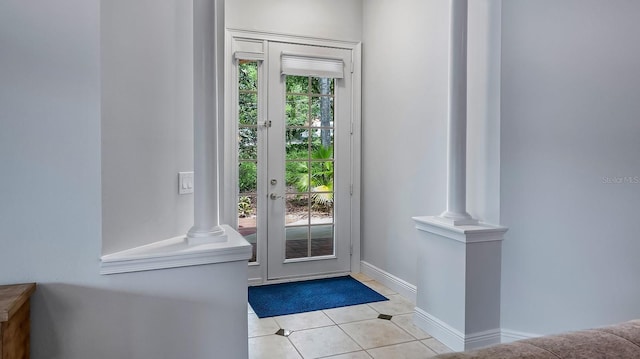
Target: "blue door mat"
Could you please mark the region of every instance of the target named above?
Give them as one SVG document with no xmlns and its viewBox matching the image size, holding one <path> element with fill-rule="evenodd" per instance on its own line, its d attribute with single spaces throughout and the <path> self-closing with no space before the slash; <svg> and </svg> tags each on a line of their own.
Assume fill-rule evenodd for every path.
<svg viewBox="0 0 640 359">
<path fill-rule="evenodd" d="M 384 301 L 388 299 L 350 276 L 319 279 L 298 282 L 294 282 L 248 287 L 248 300 L 256 315 L 260 318 L 292 314 L 375 302 Z"/>
</svg>

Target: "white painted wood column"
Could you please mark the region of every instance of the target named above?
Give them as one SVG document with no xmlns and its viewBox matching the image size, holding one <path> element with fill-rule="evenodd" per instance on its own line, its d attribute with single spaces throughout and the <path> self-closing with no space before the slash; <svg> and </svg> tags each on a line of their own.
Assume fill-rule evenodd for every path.
<svg viewBox="0 0 640 359">
<path fill-rule="evenodd" d="M 453 225 L 475 224 L 479 222 L 469 215 L 466 210 L 466 153 L 467 131 L 467 43 L 468 21 L 468 0 L 451 0 L 450 13 L 449 70 L 448 123 L 447 208 L 440 216 L 444 220 Z"/>
<path fill-rule="evenodd" d="M 447 209 L 438 216 L 413 217 L 420 236 L 417 243 L 418 263 L 416 305 L 414 315 L 414 324 L 454 350 L 467 350 L 498 343 L 501 339 L 500 323 L 501 255 L 502 241 L 507 228 L 480 222 L 469 215 L 466 210 L 466 158 L 467 136 L 467 47 L 468 17 L 476 16 L 475 26 L 479 26 L 480 33 L 486 33 L 490 24 L 500 20 L 501 2 L 471 2 L 476 12 L 469 12 L 469 0 L 450 0 L 450 33 L 448 137 Z M 500 32 L 485 37 L 476 36 L 477 48 L 486 46 L 486 53 L 500 55 L 492 46 L 493 39 L 500 39 Z M 475 94 L 477 99 L 496 94 Z"/>
<path fill-rule="evenodd" d="M 219 202 L 220 198 L 219 141 L 219 124 L 223 118 L 223 81 L 224 77 L 223 64 L 224 44 L 223 40 L 224 26 L 224 0 L 193 0 L 193 7 L 194 37 L 193 41 L 194 53 L 194 224 L 187 234 L 189 242 L 193 244 L 209 242 L 223 242 L 227 240 L 226 232 L 220 225 Z"/>
</svg>

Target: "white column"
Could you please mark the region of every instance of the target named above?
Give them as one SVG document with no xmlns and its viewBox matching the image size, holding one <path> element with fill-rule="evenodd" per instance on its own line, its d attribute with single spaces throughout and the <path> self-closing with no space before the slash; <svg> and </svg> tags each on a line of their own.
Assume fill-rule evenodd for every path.
<svg viewBox="0 0 640 359">
<path fill-rule="evenodd" d="M 439 216 L 445 221 L 453 225 L 475 224 L 479 222 L 472 218 L 466 211 L 466 149 L 467 117 L 467 40 L 468 0 L 451 0 L 450 26 L 449 64 L 448 128 L 448 143 L 447 184 L 447 209 Z"/>
<path fill-rule="evenodd" d="M 225 230 L 220 226 L 219 211 L 219 162 L 218 145 L 219 135 L 218 126 L 223 117 L 223 96 L 221 84 L 224 78 L 221 66 L 224 47 L 222 36 L 224 29 L 224 0 L 193 0 L 193 8 L 194 36 L 193 40 L 194 54 L 194 224 L 187 234 L 189 243 L 223 242 L 227 240 Z"/>
<path fill-rule="evenodd" d="M 501 277 L 501 245 L 507 228 L 478 222 L 466 213 L 466 179 L 467 51 L 467 32 L 468 0 L 450 0 L 451 4 L 450 62 L 449 75 L 450 81 L 448 139 L 448 177 L 447 210 L 439 216 L 413 217 L 420 235 L 416 250 L 418 259 L 416 304 L 414 315 L 414 324 L 454 350 L 468 350 L 499 343 L 501 339 L 500 321 Z M 500 3 L 494 4 L 491 12 L 479 13 L 478 2 L 471 2 L 472 14 L 477 21 L 475 30 L 486 28 L 500 19 Z M 494 39 L 501 38 L 498 31 Z"/>
</svg>

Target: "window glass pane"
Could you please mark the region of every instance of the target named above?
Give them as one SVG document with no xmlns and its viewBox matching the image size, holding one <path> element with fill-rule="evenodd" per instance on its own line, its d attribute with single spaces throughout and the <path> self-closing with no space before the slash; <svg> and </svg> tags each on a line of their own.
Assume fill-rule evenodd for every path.
<svg viewBox="0 0 640 359">
<path fill-rule="evenodd" d="M 257 161 L 241 161 L 239 164 L 239 168 L 238 172 L 239 178 L 238 182 L 239 186 L 239 193 L 243 194 L 252 193 L 257 193 Z"/>
<path fill-rule="evenodd" d="M 239 65 L 239 90 L 246 90 L 257 91 L 257 75 L 258 63 L 255 61 L 240 60 Z"/>
<path fill-rule="evenodd" d="M 309 190 L 310 174 L 309 170 L 308 161 L 286 161 L 286 189 L 287 193 L 295 193 L 308 192 Z"/>
<path fill-rule="evenodd" d="M 333 131 L 332 129 L 311 129 L 310 132 L 312 136 L 311 141 L 311 158 L 316 160 L 319 159 L 324 159 L 333 158 L 333 148 L 334 144 Z"/>
<path fill-rule="evenodd" d="M 285 258 L 288 259 L 304 258 L 309 256 L 309 241 L 308 237 L 309 227 L 305 226 L 299 226 L 295 227 L 286 227 L 285 254 Z"/>
<path fill-rule="evenodd" d="M 238 142 L 239 158 L 240 160 L 253 159 L 257 159 L 257 127 L 240 127 L 238 133 Z"/>
<path fill-rule="evenodd" d="M 286 197 L 286 214 L 285 219 L 286 225 L 285 230 L 286 234 L 285 243 L 285 255 L 286 259 L 290 259 L 308 257 L 309 253 L 309 217 L 310 199 L 309 195 L 298 195 L 288 194 Z"/>
<path fill-rule="evenodd" d="M 309 121 L 309 97 L 301 95 L 288 95 L 286 101 L 286 126 L 307 126 Z"/>
<path fill-rule="evenodd" d="M 298 76 L 286 75 L 286 92 L 289 93 L 305 93 L 303 94 L 309 93 L 309 78 L 305 76 Z"/>
<path fill-rule="evenodd" d="M 308 225 L 309 221 L 310 196 L 306 194 L 287 194 L 286 197 L 285 222 L 287 226 L 291 226 Z"/>
<path fill-rule="evenodd" d="M 334 174 L 334 165 L 333 161 L 323 161 L 321 162 L 315 161 L 311 163 L 311 175 L 310 192 L 325 192 L 333 190 Z"/>
<path fill-rule="evenodd" d="M 258 62 L 254 61 L 240 60 L 238 68 L 238 121 L 237 140 L 238 158 L 237 221 L 238 225 L 237 229 L 252 246 L 252 257 L 249 262 L 255 262 L 258 244 L 257 237 L 257 167 L 258 133 L 257 129 L 258 115 Z"/>
<path fill-rule="evenodd" d="M 285 146 L 287 159 L 308 159 L 309 138 L 308 140 L 309 129 L 288 129 L 286 132 L 286 142 Z"/>
<path fill-rule="evenodd" d="M 321 94 L 325 95 L 329 94 L 333 94 L 334 88 L 334 79 L 330 78 L 323 78 L 313 77 L 311 81 L 311 92 L 315 94 Z"/>
<path fill-rule="evenodd" d="M 311 256 L 319 256 L 334 255 L 334 236 L 333 225 L 319 225 L 310 227 L 311 247 Z"/>
<path fill-rule="evenodd" d="M 311 117 L 310 126 L 315 127 L 333 127 L 334 123 L 333 98 L 331 97 L 321 96 L 323 97 L 312 97 L 311 102 Z"/>
<path fill-rule="evenodd" d="M 239 93 L 239 125 L 257 125 L 258 110 L 257 107 L 257 93 Z"/>
</svg>

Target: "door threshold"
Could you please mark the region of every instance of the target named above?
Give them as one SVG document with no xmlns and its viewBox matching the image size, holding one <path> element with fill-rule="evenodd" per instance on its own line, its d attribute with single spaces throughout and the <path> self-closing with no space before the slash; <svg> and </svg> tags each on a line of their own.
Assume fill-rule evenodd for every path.
<svg viewBox="0 0 640 359">
<path fill-rule="evenodd" d="M 303 276 L 289 277 L 285 278 L 269 279 L 265 281 L 260 281 L 260 279 L 255 278 L 249 280 L 249 286 L 258 286 L 263 285 L 283 283 L 310 280 L 328 278 L 338 277 L 352 274 L 349 270 L 346 272 L 339 272 L 323 274 L 319 275 Z"/>
</svg>

